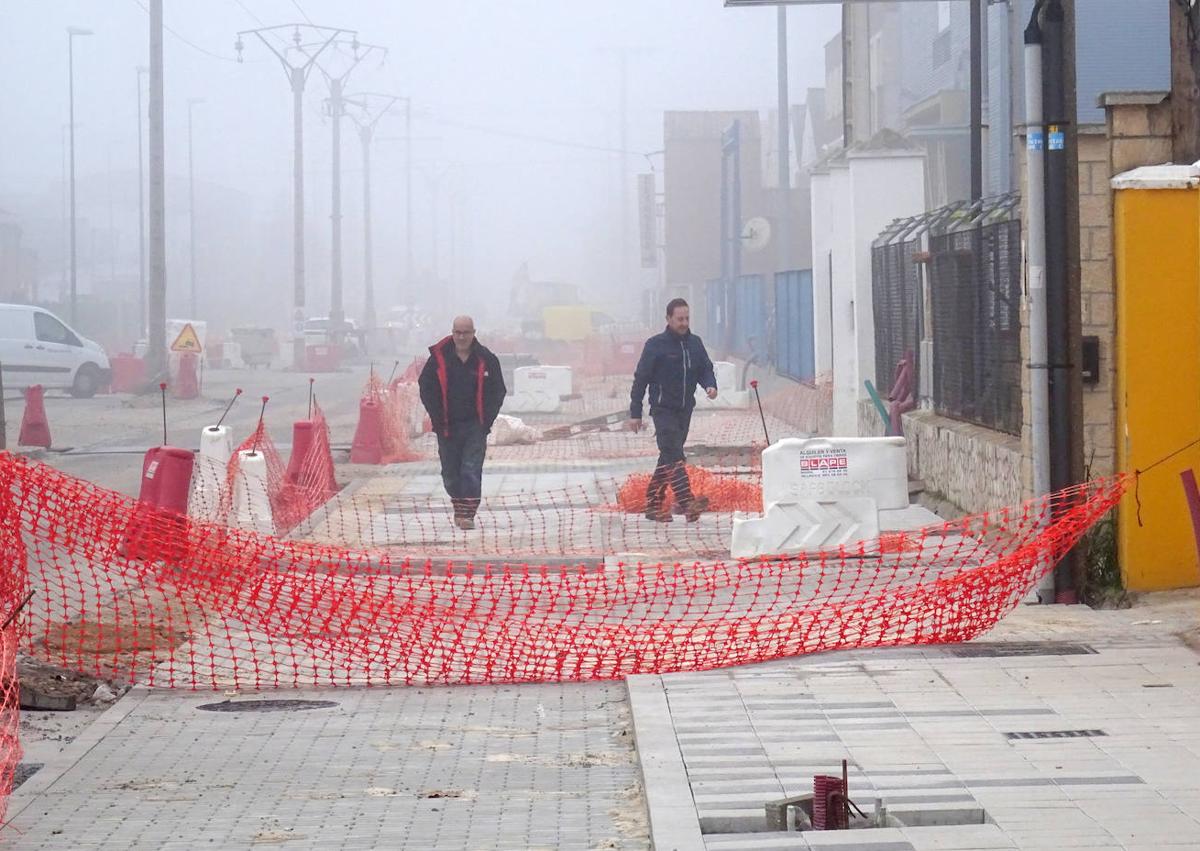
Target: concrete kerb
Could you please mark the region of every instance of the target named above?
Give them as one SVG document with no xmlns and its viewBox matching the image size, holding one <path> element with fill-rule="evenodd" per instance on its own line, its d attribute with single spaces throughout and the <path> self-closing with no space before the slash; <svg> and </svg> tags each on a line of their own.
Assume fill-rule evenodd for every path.
<svg viewBox="0 0 1200 851">
<path fill-rule="evenodd" d="M 635 675 L 625 679 L 629 695 L 636 751 L 641 770 L 652 844 L 655 851 L 694 851 L 704 846 L 692 792 L 675 732 L 661 675 Z"/>
<path fill-rule="evenodd" d="M 137 683 L 112 706 L 103 713 L 75 739 L 47 762 L 10 795 L 7 808 L 7 820 L 10 821 L 55 784 L 113 730 L 123 722 L 151 693 L 151 688 Z"/>
</svg>

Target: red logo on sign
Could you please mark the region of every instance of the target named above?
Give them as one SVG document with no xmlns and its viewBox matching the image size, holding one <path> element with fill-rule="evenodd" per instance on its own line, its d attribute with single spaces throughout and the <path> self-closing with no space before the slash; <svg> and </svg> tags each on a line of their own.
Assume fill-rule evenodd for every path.
<svg viewBox="0 0 1200 851">
<path fill-rule="evenodd" d="M 800 462 L 802 470 L 839 470 L 848 468 L 848 459 L 844 456 L 820 456 L 822 457 L 802 458 Z"/>
</svg>

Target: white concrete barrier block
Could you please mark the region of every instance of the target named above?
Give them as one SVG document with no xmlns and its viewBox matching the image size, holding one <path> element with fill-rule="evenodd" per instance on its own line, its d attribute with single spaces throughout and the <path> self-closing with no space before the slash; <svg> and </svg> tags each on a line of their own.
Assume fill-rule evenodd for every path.
<svg viewBox="0 0 1200 851">
<path fill-rule="evenodd" d="M 792 502 L 805 499 L 837 499 L 855 497 L 870 497 L 876 501 L 880 510 L 905 509 L 908 505 L 906 445 L 904 438 L 790 438 L 779 441 L 762 452 L 764 507 L 779 502 Z"/>
<path fill-rule="evenodd" d="M 714 373 L 717 381 L 718 395 L 715 400 L 708 399 L 705 388 L 698 385 L 695 394 L 697 409 L 743 409 L 749 406 L 750 400 L 748 391 L 737 389 L 737 372 L 736 365 L 730 362 L 714 362 Z"/>
<path fill-rule="evenodd" d="M 562 402 L 559 394 L 543 391 L 516 392 L 506 397 L 501 407 L 502 412 L 510 414 L 529 413 L 554 413 L 561 410 Z"/>
<path fill-rule="evenodd" d="M 272 536 L 275 532 L 268 488 L 268 471 L 265 454 L 251 450 L 243 450 L 238 453 L 238 469 L 233 482 L 233 509 L 236 526 Z"/>
<path fill-rule="evenodd" d="M 776 503 L 770 506 L 761 518 L 734 518 L 730 554 L 735 558 L 744 559 L 764 556 L 835 551 L 841 547 L 852 548 L 861 541 L 873 541 L 879 537 L 878 504 L 868 496 L 830 499 L 812 499 Z"/>
<path fill-rule="evenodd" d="M 512 389 L 514 395 L 529 393 L 547 393 L 557 398 L 573 395 L 573 380 L 571 366 L 525 366 L 514 369 L 514 385 Z"/>
</svg>

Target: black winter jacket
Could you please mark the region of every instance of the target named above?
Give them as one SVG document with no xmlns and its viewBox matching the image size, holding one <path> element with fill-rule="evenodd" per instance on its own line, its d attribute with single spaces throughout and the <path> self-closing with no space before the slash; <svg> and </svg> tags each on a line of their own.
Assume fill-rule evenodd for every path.
<svg viewBox="0 0 1200 851">
<path fill-rule="evenodd" d="M 418 380 L 421 400 L 430 418 L 434 432 L 445 437 L 450 437 L 450 423 L 447 416 L 449 389 L 448 358 L 457 357 L 452 336 L 448 336 L 429 348 L 431 356 L 427 361 Z M 488 433 L 498 415 L 507 393 L 499 361 L 495 354 L 475 340 L 473 344 L 473 352 L 477 357 L 478 366 L 476 374 L 475 390 L 476 410 L 481 424 Z"/>
<path fill-rule="evenodd" d="M 706 389 L 717 386 L 712 362 L 700 338 L 691 332 L 681 337 L 669 329 L 647 340 L 635 371 L 631 394 L 630 419 L 642 419 L 644 395 L 649 388 L 651 416 L 659 410 L 690 411 L 695 405 L 695 392 L 698 384 Z"/>
</svg>

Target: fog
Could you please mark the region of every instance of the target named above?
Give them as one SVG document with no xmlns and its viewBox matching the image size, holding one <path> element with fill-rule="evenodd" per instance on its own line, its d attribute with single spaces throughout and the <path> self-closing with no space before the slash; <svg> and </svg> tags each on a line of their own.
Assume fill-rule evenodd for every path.
<svg viewBox="0 0 1200 851">
<path fill-rule="evenodd" d="M 487 323 L 503 322 L 509 282 L 524 263 L 534 278 L 578 284 L 589 303 L 626 317 L 636 308 L 613 297 L 623 275 L 650 275 L 638 262 L 635 175 L 662 166 L 663 126 L 666 110 L 773 110 L 776 102 L 775 10 L 723 8 L 721 0 L 513 0 L 509 2 L 381 0 L 176 0 L 166 3 L 165 69 L 168 315 L 189 314 L 188 99 L 204 98 L 194 106 L 195 246 L 198 316 L 217 329 L 246 321 L 287 328 L 292 283 L 292 101 L 280 61 L 256 37 L 244 35 L 244 63 L 235 61 L 235 34 L 259 26 L 310 22 L 356 30 L 360 42 L 387 47 L 386 59 L 369 56 L 352 72 L 346 92 L 380 92 L 412 98 L 414 282 L 406 283 L 404 103 L 380 120 L 373 149 L 374 274 L 378 312 L 411 300 L 450 315 L 470 311 Z M 64 140 L 68 114 L 68 25 L 95 31 L 74 39 L 79 288 L 81 304 L 110 300 L 136 305 L 138 282 L 137 66 L 148 63 L 148 14 L 141 0 L 0 0 L 0 222 L 20 226 L 23 245 L 36 255 L 31 275 L 40 303 L 59 305 L 66 279 Z M 308 316 L 326 315 L 330 294 L 331 125 L 324 113 L 327 83 L 314 71 L 304 99 Z M 343 243 L 346 314 L 361 318 L 363 307 L 362 155 L 357 130 L 348 119 L 342 125 Z M 802 102 L 805 87 L 824 85 L 824 46 L 840 26 L 839 6 L 817 6 L 789 14 L 792 103 Z"/>
</svg>

